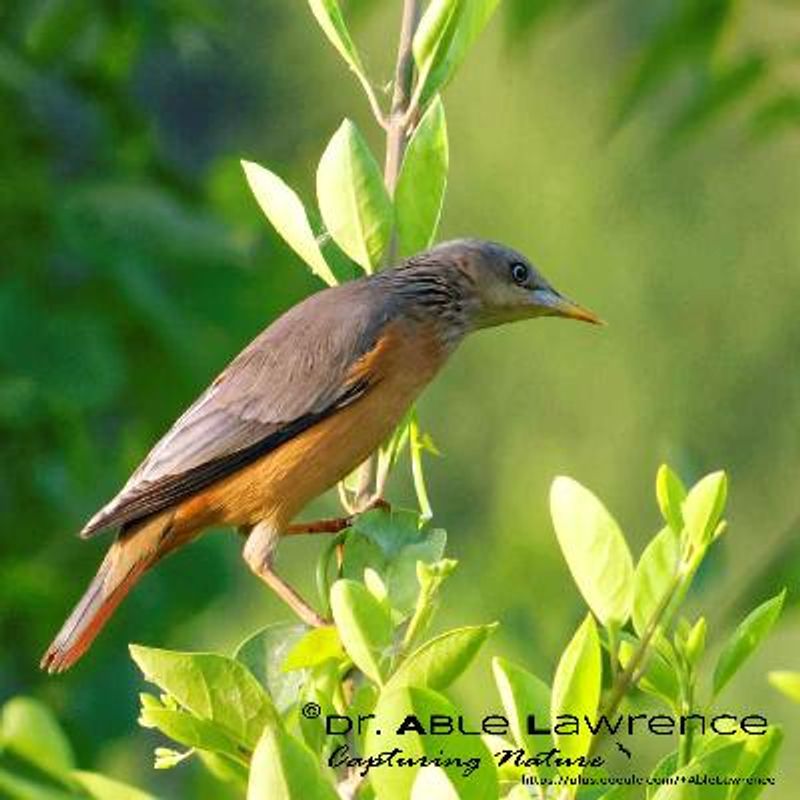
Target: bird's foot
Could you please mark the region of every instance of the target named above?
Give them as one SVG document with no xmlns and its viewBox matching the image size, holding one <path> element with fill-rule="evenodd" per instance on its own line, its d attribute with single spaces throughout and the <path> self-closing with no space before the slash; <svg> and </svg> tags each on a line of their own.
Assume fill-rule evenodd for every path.
<svg viewBox="0 0 800 800">
<path fill-rule="evenodd" d="M 380 509 L 391 513 L 391 504 L 386 499 L 379 495 L 373 495 L 368 501 L 363 509 L 358 513 L 363 513 L 375 509 Z"/>
</svg>

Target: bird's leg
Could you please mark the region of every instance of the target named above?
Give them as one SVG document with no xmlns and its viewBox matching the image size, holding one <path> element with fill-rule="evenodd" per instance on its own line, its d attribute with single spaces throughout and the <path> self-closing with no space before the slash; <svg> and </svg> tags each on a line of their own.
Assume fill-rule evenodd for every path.
<svg viewBox="0 0 800 800">
<path fill-rule="evenodd" d="M 293 535 L 327 533 L 339 533 L 352 525 L 358 514 L 354 514 L 343 517 L 325 519 L 314 521 L 296 523 L 288 526 L 284 529 L 283 534 L 288 535 Z M 370 500 L 363 510 L 357 513 L 364 513 L 375 508 L 379 508 L 390 511 L 390 504 L 381 497 L 375 497 Z"/>
<path fill-rule="evenodd" d="M 375 509 L 380 509 L 386 511 L 387 513 L 391 512 L 391 504 L 380 495 L 376 494 L 369 499 L 364 509 L 359 513 L 363 513 Z"/>
<path fill-rule="evenodd" d="M 352 525 L 353 519 L 352 515 L 347 517 L 333 518 L 297 523 L 289 525 L 282 531 L 286 535 L 312 534 L 325 533 L 338 533 Z"/>
<path fill-rule="evenodd" d="M 322 617 L 285 581 L 269 566 L 264 565 L 260 571 L 253 570 L 297 615 L 301 620 L 311 627 L 322 627 L 331 624 Z"/>
<path fill-rule="evenodd" d="M 247 536 L 243 556 L 251 570 L 291 608 L 303 622 L 312 627 L 322 627 L 329 624 L 295 590 L 274 571 L 273 563 L 278 534 L 271 526 L 263 522 L 250 528 L 240 527 L 239 531 Z"/>
</svg>

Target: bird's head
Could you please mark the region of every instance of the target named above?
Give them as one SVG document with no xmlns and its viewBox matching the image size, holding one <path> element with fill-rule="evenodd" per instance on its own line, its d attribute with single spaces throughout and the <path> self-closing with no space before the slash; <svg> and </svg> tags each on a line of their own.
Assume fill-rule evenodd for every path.
<svg viewBox="0 0 800 800">
<path fill-rule="evenodd" d="M 476 240 L 457 240 L 439 245 L 434 251 L 438 257 L 455 265 L 467 279 L 474 304 L 474 325 L 479 328 L 490 327 L 514 321 L 544 316 L 557 316 L 601 325 L 601 320 L 592 312 L 567 298 L 552 286 L 522 254 L 499 243 Z"/>
</svg>

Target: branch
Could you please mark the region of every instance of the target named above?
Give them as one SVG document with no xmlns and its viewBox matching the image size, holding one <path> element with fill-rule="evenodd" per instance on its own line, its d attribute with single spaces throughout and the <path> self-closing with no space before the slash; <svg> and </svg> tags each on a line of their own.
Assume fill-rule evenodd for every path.
<svg viewBox="0 0 800 800">
<path fill-rule="evenodd" d="M 413 39 L 420 17 L 420 0 L 404 0 L 394 82 L 393 95 L 387 130 L 384 172 L 384 181 L 389 195 L 393 197 L 408 138 L 410 124 L 406 119 L 406 114 L 411 98 L 414 74 Z M 376 457 L 374 453 L 361 466 L 355 504 L 360 508 L 368 504 L 373 497 L 380 497 L 383 491 L 385 478 L 381 481 L 376 480 Z M 395 260 L 397 252 L 397 238 L 394 230 L 387 258 L 389 264 Z"/>
<path fill-rule="evenodd" d="M 414 70 L 413 52 L 412 47 L 414 34 L 419 23 L 420 7 L 418 0 L 405 0 L 404 3 L 394 82 L 394 88 L 387 135 L 386 156 L 384 174 L 385 183 L 390 195 L 394 193 L 406 144 L 409 125 L 405 117 L 411 98 Z"/>
</svg>

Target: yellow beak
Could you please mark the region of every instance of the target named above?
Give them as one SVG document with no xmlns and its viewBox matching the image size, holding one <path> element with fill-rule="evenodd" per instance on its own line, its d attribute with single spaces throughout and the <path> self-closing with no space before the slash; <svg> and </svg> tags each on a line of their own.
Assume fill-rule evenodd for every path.
<svg viewBox="0 0 800 800">
<path fill-rule="evenodd" d="M 599 325 L 606 325 L 604 321 L 593 312 L 558 293 L 554 290 L 535 290 L 534 295 L 536 304 L 546 308 L 548 314 Z"/>
<path fill-rule="evenodd" d="M 562 298 L 562 303 L 558 304 L 553 307 L 557 315 L 567 318 L 598 325 L 605 325 L 606 323 L 592 311 L 572 301 Z"/>
</svg>

